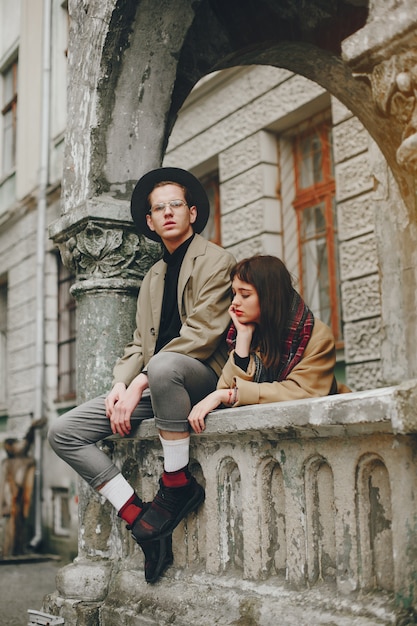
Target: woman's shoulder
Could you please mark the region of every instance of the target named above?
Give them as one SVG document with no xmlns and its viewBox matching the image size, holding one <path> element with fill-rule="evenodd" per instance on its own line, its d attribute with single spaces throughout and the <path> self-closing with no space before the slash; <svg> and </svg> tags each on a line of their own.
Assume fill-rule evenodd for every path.
<svg viewBox="0 0 417 626">
<path fill-rule="evenodd" d="M 335 343 L 334 335 L 330 327 L 317 317 L 315 317 L 314 322 L 313 330 L 311 335 L 310 342 L 323 341 L 330 341 L 333 343 Z"/>
</svg>

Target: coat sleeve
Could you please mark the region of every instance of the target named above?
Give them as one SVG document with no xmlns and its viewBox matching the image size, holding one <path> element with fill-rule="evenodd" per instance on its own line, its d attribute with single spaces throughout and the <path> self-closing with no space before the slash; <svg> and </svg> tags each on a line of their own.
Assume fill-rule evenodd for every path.
<svg viewBox="0 0 417 626">
<path fill-rule="evenodd" d="M 286 401 L 324 396 L 329 394 L 333 382 L 335 361 L 335 347 L 333 335 L 328 327 L 316 318 L 312 335 L 308 343 L 302 359 L 283 381 L 257 383 L 253 381 L 254 373 L 254 362 L 252 358 L 246 373 L 234 364 L 233 352 L 229 357 L 218 383 L 218 388 L 225 388 L 238 387 L 238 400 L 235 406 Z"/>
<path fill-rule="evenodd" d="M 199 266 L 193 273 L 192 280 L 187 286 L 184 301 L 186 309 L 186 316 L 181 327 L 179 336 L 173 339 L 160 350 L 182 353 L 204 362 L 213 355 L 223 337 L 230 323 L 230 317 L 228 311 L 231 301 L 231 293 L 230 272 L 235 263 L 233 256 L 223 250 L 222 253 L 197 259 Z"/>
</svg>

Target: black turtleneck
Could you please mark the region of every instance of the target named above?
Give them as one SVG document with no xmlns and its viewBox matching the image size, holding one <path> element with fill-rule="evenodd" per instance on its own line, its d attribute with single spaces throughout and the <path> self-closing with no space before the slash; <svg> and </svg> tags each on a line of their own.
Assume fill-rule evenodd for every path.
<svg viewBox="0 0 417 626">
<path fill-rule="evenodd" d="M 178 282 L 179 274 L 184 257 L 194 236 L 194 234 L 182 244 L 171 254 L 165 248 L 163 259 L 167 266 L 164 289 L 160 324 L 157 342 L 156 343 L 155 354 L 170 341 L 179 335 L 182 324 L 178 308 L 177 295 Z"/>
</svg>

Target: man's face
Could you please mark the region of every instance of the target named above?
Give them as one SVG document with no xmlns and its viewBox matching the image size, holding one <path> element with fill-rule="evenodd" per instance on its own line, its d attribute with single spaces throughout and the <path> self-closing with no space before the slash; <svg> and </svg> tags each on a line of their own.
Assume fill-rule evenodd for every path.
<svg viewBox="0 0 417 626">
<path fill-rule="evenodd" d="M 183 189 L 178 185 L 169 183 L 160 187 L 156 187 L 150 194 L 150 201 L 151 211 L 146 217 L 149 229 L 159 235 L 169 252 L 173 251 L 177 248 L 187 239 L 193 234 L 193 230 L 192 225 L 195 221 L 197 216 L 197 210 L 195 206 L 189 207 L 186 202 Z M 177 206 L 167 204 L 176 200 L 181 201 Z"/>
</svg>

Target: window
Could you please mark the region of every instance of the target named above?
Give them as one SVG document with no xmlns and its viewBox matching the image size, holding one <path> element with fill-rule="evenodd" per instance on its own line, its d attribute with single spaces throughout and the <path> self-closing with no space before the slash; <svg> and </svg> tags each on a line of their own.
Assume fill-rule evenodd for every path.
<svg viewBox="0 0 417 626">
<path fill-rule="evenodd" d="M 16 59 L 2 74 L 3 82 L 2 122 L 3 135 L 2 140 L 3 151 L 2 156 L 2 175 L 8 174 L 14 169 L 16 162 L 16 140 L 17 118 L 17 83 L 18 63 Z"/>
<path fill-rule="evenodd" d="M 6 415 L 7 411 L 7 345 L 7 283 L 3 282 L 0 282 L 0 415 Z"/>
<path fill-rule="evenodd" d="M 74 276 L 65 268 L 59 256 L 58 265 L 58 400 L 62 401 L 75 398 L 76 394 L 76 367 L 75 369 L 76 357 L 75 351 L 76 345 L 76 303 L 69 290 L 71 285 L 74 281 Z"/>
<path fill-rule="evenodd" d="M 221 246 L 220 215 L 220 204 L 219 181 L 218 171 L 217 171 L 203 177 L 200 180 L 208 196 L 210 204 L 210 214 L 208 222 L 202 234 L 207 239 Z"/>
<path fill-rule="evenodd" d="M 338 268 L 337 229 L 331 125 L 327 121 L 316 123 L 310 120 L 308 127 L 295 136 L 293 145 L 295 172 L 295 192 L 294 207 L 296 211 L 298 235 L 298 257 L 301 294 L 312 311 L 324 322 L 330 326 L 334 334 L 338 346 L 342 343 Z"/>
<path fill-rule="evenodd" d="M 66 124 L 67 108 L 66 96 L 68 43 L 69 33 L 69 26 L 68 3 L 60 0 L 53 0 L 52 7 L 52 44 L 51 67 L 51 136 L 56 142 L 64 133 Z"/>
<path fill-rule="evenodd" d="M 70 532 L 70 526 L 71 520 L 69 502 L 69 491 L 67 488 L 56 487 L 52 488 L 53 512 L 53 531 L 56 536 L 69 536 Z"/>
</svg>

